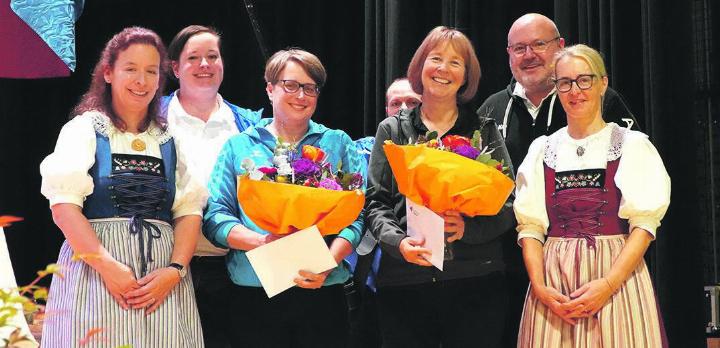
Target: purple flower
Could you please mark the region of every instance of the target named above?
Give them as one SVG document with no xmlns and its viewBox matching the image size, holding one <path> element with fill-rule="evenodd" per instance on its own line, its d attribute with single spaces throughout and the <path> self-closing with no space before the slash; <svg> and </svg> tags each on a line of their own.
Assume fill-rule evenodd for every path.
<svg viewBox="0 0 720 348">
<path fill-rule="evenodd" d="M 312 177 L 320 173 L 320 169 L 318 165 L 312 161 L 304 158 L 300 158 L 292 162 L 292 167 L 296 176 L 307 177 Z"/>
<path fill-rule="evenodd" d="M 363 178 L 361 174 L 357 173 L 352 173 L 351 175 L 352 179 L 351 179 L 349 184 L 348 187 L 349 190 L 358 189 L 362 187 L 363 182 Z"/>
<path fill-rule="evenodd" d="M 480 153 L 480 151 L 475 148 L 471 146 L 465 145 L 459 145 L 453 149 L 453 152 L 462 156 L 475 160 Z"/>
<path fill-rule="evenodd" d="M 319 183 L 319 187 L 327 189 L 332 190 L 342 191 L 342 187 L 335 180 L 331 178 L 323 178 Z"/>
</svg>

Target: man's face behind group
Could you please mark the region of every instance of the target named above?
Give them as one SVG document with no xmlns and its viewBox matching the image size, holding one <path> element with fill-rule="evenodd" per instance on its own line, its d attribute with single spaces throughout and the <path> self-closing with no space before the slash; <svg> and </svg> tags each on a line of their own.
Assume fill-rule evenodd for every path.
<svg viewBox="0 0 720 348">
<path fill-rule="evenodd" d="M 413 109 L 419 105 L 421 97 L 413 91 L 408 81 L 406 80 L 395 81 L 388 89 L 386 97 L 387 99 L 386 112 L 386 116 L 393 116 L 403 109 Z"/>
</svg>

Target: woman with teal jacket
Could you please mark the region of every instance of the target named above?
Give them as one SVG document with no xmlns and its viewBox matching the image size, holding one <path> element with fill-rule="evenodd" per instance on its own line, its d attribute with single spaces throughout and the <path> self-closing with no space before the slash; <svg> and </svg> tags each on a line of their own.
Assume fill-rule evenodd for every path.
<svg viewBox="0 0 720 348">
<path fill-rule="evenodd" d="M 243 174 L 242 161 L 249 158 L 258 166 L 271 166 L 275 147 L 279 141 L 289 143 L 297 148 L 307 145 L 318 147 L 327 153 L 327 162 L 333 164 L 341 162 L 345 171 L 363 173 L 366 161 L 357 151 L 350 137 L 342 131 L 330 129 L 311 120 L 315 110 L 320 91 L 326 79 L 325 69 L 317 57 L 310 53 L 299 49 L 277 51 L 268 61 L 265 71 L 266 89 L 273 108 L 273 118 L 261 120 L 256 126 L 229 140 L 222 149 L 210 179 L 208 208 L 205 215 L 203 231 L 208 239 L 218 246 L 230 249 L 227 264 L 231 279 L 236 285 L 229 300 L 233 314 L 230 320 L 233 329 L 232 345 L 240 347 L 277 346 L 337 347 L 345 345 L 348 324 L 343 285 L 351 274 L 343 260 L 359 243 L 363 226 L 362 214 L 351 224 L 340 231 L 338 235 L 325 238 L 331 253 L 338 264 L 337 268 L 318 274 L 300 271 L 295 287 L 268 299 L 246 256 L 246 252 L 278 238 L 259 227 L 242 211 L 237 198 L 237 176 Z"/>
</svg>

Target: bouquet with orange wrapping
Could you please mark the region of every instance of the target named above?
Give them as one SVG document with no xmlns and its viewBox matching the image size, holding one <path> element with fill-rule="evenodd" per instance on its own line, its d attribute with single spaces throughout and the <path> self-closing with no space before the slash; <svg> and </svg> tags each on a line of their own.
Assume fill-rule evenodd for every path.
<svg viewBox="0 0 720 348">
<path fill-rule="evenodd" d="M 398 191 L 411 200 L 426 207 L 439 214 L 453 209 L 467 216 L 488 215 L 497 215 L 514 188 L 514 182 L 504 173 L 508 170 L 503 163 L 491 158 L 491 151 L 481 146 L 482 140 L 477 130 L 472 139 L 459 136 L 447 136 L 442 139 L 437 139 L 437 134 L 432 132 L 414 144 L 401 146 L 388 141 L 383 146 L 385 153 L 398 185 Z"/>
<path fill-rule="evenodd" d="M 255 167 L 250 159 L 244 160 L 242 166 L 247 174 L 239 176 L 237 197 L 240 205 L 247 216 L 262 229 L 277 234 L 287 234 L 316 225 L 323 236 L 336 234 L 356 220 L 364 205 L 365 197 L 361 190 L 363 179 L 359 173 L 342 173 L 342 164 L 338 164 L 338 172 L 333 172 L 330 164 L 325 161 L 325 153 L 316 147 L 305 145 L 298 154 L 293 147 L 279 145 L 275 150 L 272 167 Z"/>
</svg>

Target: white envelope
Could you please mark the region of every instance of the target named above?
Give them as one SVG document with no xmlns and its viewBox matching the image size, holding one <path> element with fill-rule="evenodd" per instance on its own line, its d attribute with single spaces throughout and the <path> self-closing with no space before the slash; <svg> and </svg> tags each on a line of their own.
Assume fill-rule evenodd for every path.
<svg viewBox="0 0 720 348">
<path fill-rule="evenodd" d="M 444 219 L 433 211 L 406 198 L 407 234 L 411 237 L 422 235 L 425 240 L 424 247 L 430 250 L 432 254 L 429 259 L 425 257 L 430 263 L 440 270 L 443 271 L 444 253 L 445 244 L 444 240 L 445 236 L 444 229 Z"/>
<path fill-rule="evenodd" d="M 321 273 L 338 266 L 335 261 L 319 231 L 315 225 L 249 251 L 245 253 L 269 298 L 270 298 L 296 285 L 293 280 L 298 276 L 299 270 L 305 270 L 315 273 Z"/>
</svg>

